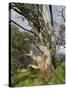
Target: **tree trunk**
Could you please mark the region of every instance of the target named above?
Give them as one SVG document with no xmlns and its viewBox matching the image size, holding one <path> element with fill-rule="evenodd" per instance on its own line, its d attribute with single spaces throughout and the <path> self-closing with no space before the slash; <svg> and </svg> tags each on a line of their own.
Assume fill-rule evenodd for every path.
<svg viewBox="0 0 67 90">
<path fill-rule="evenodd" d="M 33 51 L 31 51 L 31 55 L 29 56 L 33 57 L 31 58 L 37 62 L 37 67 L 39 68 L 40 72 L 40 78 L 46 80 L 50 79 L 52 77 L 54 68 L 52 62 L 51 53 L 50 48 L 49 50 L 46 46 L 40 45 L 39 44 L 39 48 L 43 53 L 43 55 L 42 56 L 38 56 L 34 54 L 33 55 Z"/>
<path fill-rule="evenodd" d="M 43 52 L 43 54 L 40 61 L 38 63 L 39 69 L 40 67 L 41 78 L 47 80 L 51 78 L 53 74 L 54 67 L 52 63 L 51 51 L 45 46 L 40 46 L 40 48 Z"/>
</svg>

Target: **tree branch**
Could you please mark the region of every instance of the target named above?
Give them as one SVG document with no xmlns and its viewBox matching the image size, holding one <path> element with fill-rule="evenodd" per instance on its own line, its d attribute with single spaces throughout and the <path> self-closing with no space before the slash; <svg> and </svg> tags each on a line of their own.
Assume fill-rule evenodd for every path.
<svg viewBox="0 0 67 90">
<path fill-rule="evenodd" d="M 12 22 L 18 26 L 22 29 L 29 32 L 33 34 L 37 37 L 38 37 L 39 40 L 39 38 L 36 33 L 35 33 L 31 30 L 29 30 L 16 23 L 15 21 L 11 20 L 9 22 L 10 25 L 11 23 Z"/>
</svg>

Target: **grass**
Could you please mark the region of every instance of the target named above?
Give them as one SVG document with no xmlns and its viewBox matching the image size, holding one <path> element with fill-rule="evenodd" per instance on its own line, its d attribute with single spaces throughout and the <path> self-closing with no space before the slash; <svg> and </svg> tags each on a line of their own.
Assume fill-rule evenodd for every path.
<svg viewBox="0 0 67 90">
<path fill-rule="evenodd" d="M 48 84 L 46 85 L 59 84 L 64 84 L 65 82 L 65 65 L 63 61 L 62 63 L 58 64 L 55 70 L 54 77 L 53 75 L 52 79 L 48 80 L 47 82 L 43 80 L 42 81 L 39 77 L 39 72 L 34 70 L 32 71 L 31 71 L 27 69 L 23 69 L 22 68 L 21 73 L 14 74 L 12 77 L 12 82 L 13 80 L 12 85 L 13 86 L 17 87 L 16 86 L 18 87 L 19 85 L 19 87 L 24 86 L 33 86 L 44 85 Z"/>
</svg>

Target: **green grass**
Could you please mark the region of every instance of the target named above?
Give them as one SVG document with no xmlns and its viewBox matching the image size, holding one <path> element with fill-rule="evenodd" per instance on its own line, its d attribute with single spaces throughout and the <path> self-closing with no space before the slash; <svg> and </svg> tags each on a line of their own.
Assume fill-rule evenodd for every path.
<svg viewBox="0 0 67 90">
<path fill-rule="evenodd" d="M 65 66 L 64 62 L 57 64 L 57 66 L 55 70 L 54 77 L 53 75 L 52 79 L 48 80 L 49 81 L 41 80 L 39 77 L 39 72 L 34 70 L 32 71 L 31 71 L 27 69 L 23 69 L 22 68 L 21 73 L 14 74 L 12 77 L 12 82 L 13 80 L 12 85 L 13 86 L 18 86 L 16 87 L 21 86 L 33 86 L 44 85 L 48 84 L 46 85 L 59 84 L 64 84 L 65 82 Z"/>
<path fill-rule="evenodd" d="M 54 76 L 49 82 L 49 84 L 64 84 L 65 82 L 65 72 L 64 67 L 62 62 L 61 67 L 59 64 L 57 67 L 55 71 Z"/>
</svg>

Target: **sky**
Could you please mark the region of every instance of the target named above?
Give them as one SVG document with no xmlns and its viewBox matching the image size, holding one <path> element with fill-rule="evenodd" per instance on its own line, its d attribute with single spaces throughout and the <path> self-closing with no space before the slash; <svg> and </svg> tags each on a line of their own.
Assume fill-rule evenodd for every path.
<svg viewBox="0 0 67 90">
<path fill-rule="evenodd" d="M 23 22 L 21 18 L 22 16 L 18 14 L 18 13 L 13 10 L 11 10 L 11 20 L 13 20 L 20 25 L 29 30 L 32 28 L 29 26 L 28 27 L 28 22 L 23 16 L 24 20 Z M 23 30 L 20 28 L 19 28 L 19 29 Z"/>
<path fill-rule="evenodd" d="M 61 18 L 61 13 L 60 12 L 64 6 L 60 6 L 54 5 L 52 6 L 53 8 L 52 9 L 53 13 L 53 17 L 54 21 L 55 21 L 59 24 L 64 24 L 63 21 L 64 23 L 62 16 Z M 58 12 L 59 12 L 59 13 L 58 14 Z M 60 15 L 60 16 L 59 17 L 59 15 Z"/>
</svg>

